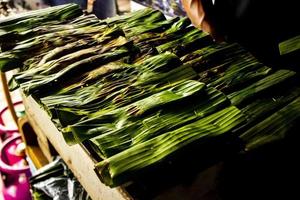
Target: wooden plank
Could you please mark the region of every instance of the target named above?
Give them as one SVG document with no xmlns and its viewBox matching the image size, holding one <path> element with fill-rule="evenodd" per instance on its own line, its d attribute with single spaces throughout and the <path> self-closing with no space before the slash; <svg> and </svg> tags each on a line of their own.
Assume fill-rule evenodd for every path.
<svg viewBox="0 0 300 200">
<path fill-rule="evenodd" d="M 29 156 L 33 163 L 36 168 L 38 169 L 49 163 L 50 160 L 46 158 L 46 157 L 39 146 L 38 142 L 37 141 L 36 135 L 34 132 L 34 131 L 30 125 L 26 116 L 25 116 L 18 119 L 18 125 L 21 136 L 26 145 L 26 154 Z"/>
<path fill-rule="evenodd" d="M 44 138 L 38 137 L 37 138 L 38 145 L 45 156 L 50 162 L 51 160 L 52 162 L 53 158 L 50 151 L 49 143 L 47 139 L 48 138 Z"/>
<path fill-rule="evenodd" d="M 29 122 L 27 117 L 22 117 L 24 118 L 19 119 L 18 124 L 19 130 L 24 133 L 21 134 L 23 138 L 27 145 L 32 146 L 39 146 L 39 147 L 41 151 L 47 159 L 49 162 L 53 160 L 52 157 L 51 151 L 50 150 L 50 146 L 49 142 L 47 138 L 42 132 L 39 127 L 35 127 L 35 130 L 32 130 L 33 128 Z"/>
<path fill-rule="evenodd" d="M 45 111 L 41 109 L 40 105 L 31 97 L 23 97 L 23 101 L 28 119 L 34 130 L 39 134 L 45 135 L 68 166 L 91 197 L 92 199 L 97 200 L 116 200 L 133 199 L 122 188 L 118 188 L 112 189 L 106 186 L 100 181 L 98 177 L 94 171 L 94 166 L 95 164 L 91 158 L 87 155 L 85 151 L 80 145 L 76 145 L 70 146 L 64 141 L 62 134 L 55 126 L 52 122 L 50 118 Z"/>
<path fill-rule="evenodd" d="M 38 146 L 26 146 L 26 153 L 30 158 L 32 162 L 36 168 L 37 169 L 39 169 L 49 163 L 47 159 L 44 155 L 41 150 Z"/>
</svg>

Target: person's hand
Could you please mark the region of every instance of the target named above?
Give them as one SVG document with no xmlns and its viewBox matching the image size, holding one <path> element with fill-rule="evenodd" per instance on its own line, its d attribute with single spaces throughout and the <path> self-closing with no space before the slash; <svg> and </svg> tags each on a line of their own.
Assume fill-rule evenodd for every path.
<svg viewBox="0 0 300 200">
<path fill-rule="evenodd" d="M 212 1 L 210 0 L 181 0 L 184 8 L 188 16 L 192 22 L 194 26 L 210 34 L 214 39 L 220 41 L 224 39 L 219 35 L 218 34 L 216 30 L 212 19 L 213 19 L 212 13 L 211 13 L 207 10 L 208 5 L 204 5 L 209 3 L 211 4 L 210 6 L 212 6 Z"/>
</svg>

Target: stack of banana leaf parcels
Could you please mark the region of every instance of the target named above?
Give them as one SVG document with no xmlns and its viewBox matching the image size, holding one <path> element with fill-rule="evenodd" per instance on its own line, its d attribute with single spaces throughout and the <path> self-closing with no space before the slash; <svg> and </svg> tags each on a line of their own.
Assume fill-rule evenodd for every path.
<svg viewBox="0 0 300 200">
<path fill-rule="evenodd" d="M 151 9 L 146 9 L 100 21 L 93 15 L 83 14 L 76 4 L 68 4 L 27 13 L 0 20 L 0 68 L 2 72 L 18 69 L 9 82 L 10 90 L 19 88 L 27 95 L 32 95 L 49 115 L 69 145 L 85 142 L 101 159 L 94 167 L 103 183 L 111 187 L 115 187 L 127 182 L 144 170 L 148 170 L 166 162 L 177 155 L 182 155 L 183 150 L 190 145 L 200 146 L 213 139 L 220 144 L 224 137 L 238 138 L 240 142 L 240 151 L 250 151 L 272 142 L 283 139 L 296 127 L 300 117 L 300 86 L 298 73 L 285 69 L 273 69 L 263 64 L 237 44 L 214 43 L 208 35 L 193 27 L 188 19 L 178 17 L 167 19 L 161 12 Z M 187 157 L 196 155 L 183 155 Z"/>
</svg>

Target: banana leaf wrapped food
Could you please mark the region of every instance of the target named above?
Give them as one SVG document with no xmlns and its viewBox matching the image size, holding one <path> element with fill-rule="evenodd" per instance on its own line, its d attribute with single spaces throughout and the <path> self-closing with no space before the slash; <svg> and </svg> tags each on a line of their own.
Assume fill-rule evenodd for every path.
<svg viewBox="0 0 300 200">
<path fill-rule="evenodd" d="M 189 19 L 176 17 L 167 20 L 161 12 L 149 8 L 128 14 L 100 21 L 93 15 L 83 15 L 74 3 L 22 15 L 18 17 L 0 21 L 0 42 L 2 50 L 0 54 L 0 71 L 6 71 L 18 68 L 19 70 L 10 81 L 10 90 L 21 88 L 26 95 L 32 95 L 48 113 L 68 144 L 84 143 L 103 160 L 95 165 L 95 170 L 103 182 L 110 187 L 116 187 L 130 180 L 141 172 L 157 167 L 180 154 L 184 155 L 184 149 L 191 145 L 200 146 L 213 139 L 226 143 L 222 136 L 231 136 L 242 140 L 239 150 L 243 149 L 250 150 L 285 137 L 295 127 L 299 117 L 298 105 L 300 91 L 296 72 L 284 69 L 276 70 L 264 65 L 239 45 L 225 43 L 215 44 L 207 34 L 191 26 Z M 278 90 L 290 84 L 293 86 L 283 91 Z M 295 39 L 292 45 L 282 45 L 287 49 L 295 44 Z M 281 124 L 286 121 L 290 124 Z"/>
<path fill-rule="evenodd" d="M 140 118 L 145 115 L 174 102 L 180 101 L 202 90 L 205 85 L 201 83 L 196 81 L 185 81 L 165 90 L 157 93 L 145 98 L 123 107 L 104 113 L 101 110 L 98 114 L 97 112 L 92 114 L 89 119 L 70 126 L 69 127 L 75 136 L 79 142 L 97 135 L 103 134 L 111 130 L 121 128 L 132 120 Z M 96 126 L 93 129 L 93 124 Z"/>
<path fill-rule="evenodd" d="M 245 119 L 241 112 L 234 107 L 230 107 L 192 123 L 170 132 L 167 132 L 130 148 L 100 162 L 96 165 L 96 169 L 99 174 L 100 179 L 107 185 L 111 187 L 118 185 L 130 180 L 130 178 L 142 170 L 155 166 L 155 164 L 161 163 L 174 153 L 177 153 L 186 146 L 196 142 L 200 143 L 210 138 L 216 137 L 227 133 L 235 127 L 243 123 Z"/>
<path fill-rule="evenodd" d="M 109 157 L 124 150 L 153 138 L 165 132 L 177 129 L 185 125 L 207 116 L 229 105 L 228 99 L 221 93 L 211 88 L 207 88 L 199 94 L 172 105 L 164 109 L 161 109 L 156 112 L 143 117 L 137 121 L 133 120 L 124 127 L 114 130 L 90 139 L 90 143 L 99 156 L 103 158 Z M 175 106 L 180 108 L 176 109 L 177 110 L 171 109 Z"/>
<path fill-rule="evenodd" d="M 297 124 L 300 118 L 300 98 L 298 97 L 293 101 L 286 106 L 252 127 L 247 131 L 240 136 L 241 139 L 245 141 L 246 145 L 246 150 L 249 151 L 256 149 L 264 145 L 284 139 L 291 136 L 291 134 L 297 134 L 293 131 L 297 130 Z"/>
</svg>

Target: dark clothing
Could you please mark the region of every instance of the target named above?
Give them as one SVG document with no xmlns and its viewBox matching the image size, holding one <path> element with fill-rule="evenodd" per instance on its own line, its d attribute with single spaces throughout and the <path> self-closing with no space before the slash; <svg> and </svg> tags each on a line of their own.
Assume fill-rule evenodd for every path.
<svg viewBox="0 0 300 200">
<path fill-rule="evenodd" d="M 115 16 L 117 12 L 116 1 L 114 0 L 95 0 L 93 6 L 93 13 L 100 19 L 104 19 L 106 18 Z"/>
<path fill-rule="evenodd" d="M 207 6 L 211 16 L 213 16 L 212 20 L 216 27 L 216 30 L 223 35 L 230 41 L 238 42 L 244 46 L 258 57 L 268 62 L 277 62 L 275 58 L 279 56 L 278 47 L 278 43 L 292 36 L 299 35 L 299 17 L 298 2 L 294 0 L 286 0 L 284 1 L 272 0 L 215 0 L 214 5 Z"/>
<path fill-rule="evenodd" d="M 54 6 L 70 3 L 74 3 L 78 4 L 81 8 L 82 9 L 86 9 L 87 7 L 87 0 L 48 0 L 45 2 L 49 3 L 49 5 Z"/>
</svg>

